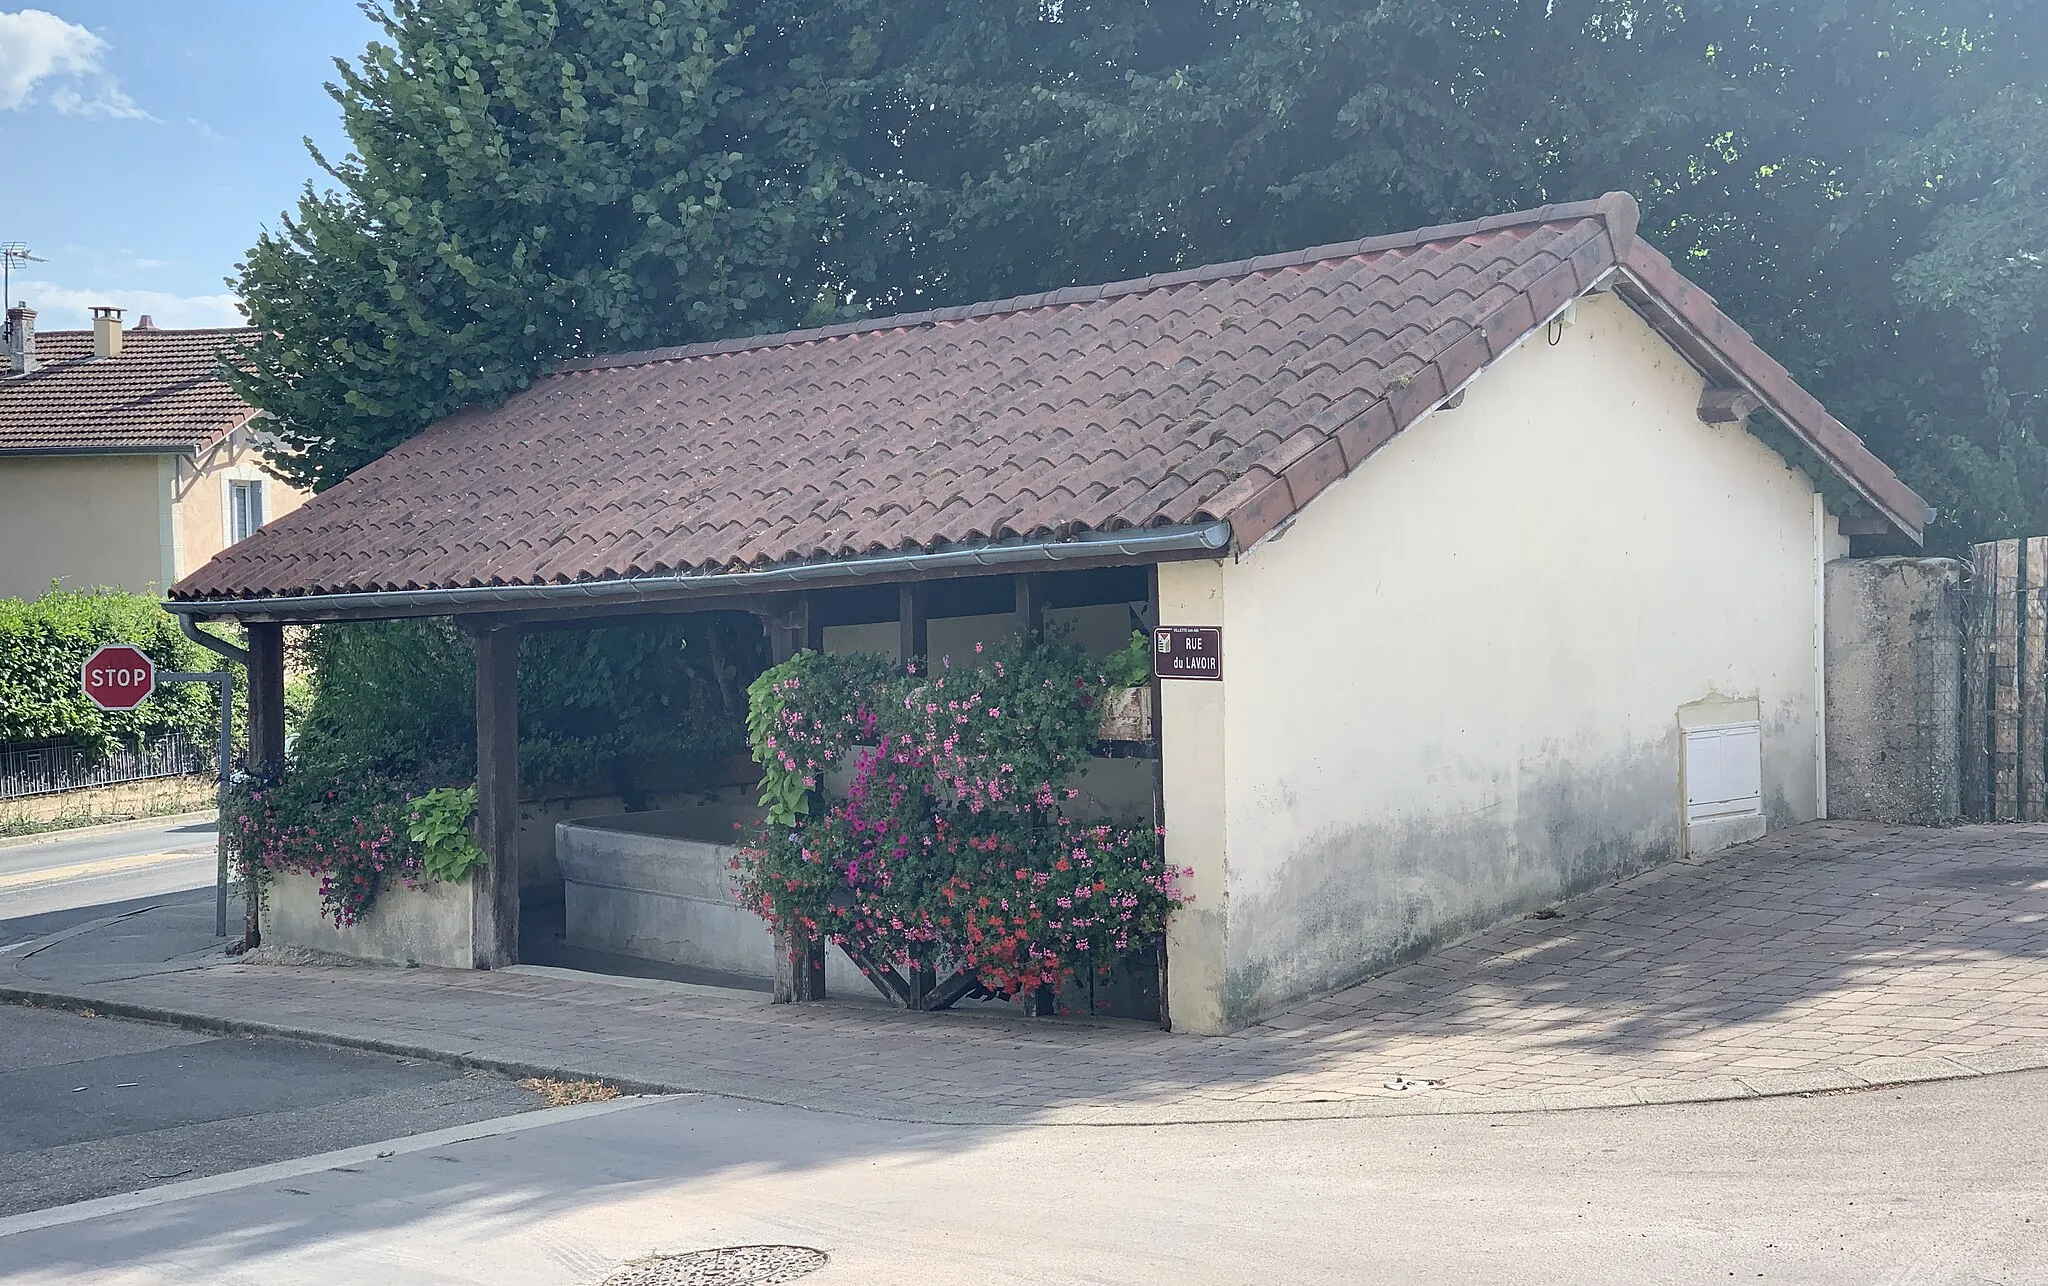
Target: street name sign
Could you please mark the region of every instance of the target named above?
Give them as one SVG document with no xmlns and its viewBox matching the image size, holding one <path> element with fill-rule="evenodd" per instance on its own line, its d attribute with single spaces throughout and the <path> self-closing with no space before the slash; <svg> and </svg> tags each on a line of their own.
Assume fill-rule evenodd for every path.
<svg viewBox="0 0 2048 1286">
<path fill-rule="evenodd" d="M 82 666 L 81 675 L 84 694 L 101 708 L 110 711 L 131 710 L 151 696 L 156 680 L 155 666 L 150 658 L 133 646 L 122 644 L 108 644 L 100 647 Z"/>
<path fill-rule="evenodd" d="M 1222 678 L 1220 663 L 1220 627 L 1162 626 L 1154 631 L 1154 673 L 1157 678 L 1218 680 Z"/>
</svg>

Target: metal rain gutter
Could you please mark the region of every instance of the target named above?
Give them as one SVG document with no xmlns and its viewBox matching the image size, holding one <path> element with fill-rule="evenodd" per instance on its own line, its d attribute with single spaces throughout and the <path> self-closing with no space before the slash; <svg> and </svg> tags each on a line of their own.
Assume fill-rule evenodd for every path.
<svg viewBox="0 0 2048 1286">
<path fill-rule="evenodd" d="M 1070 539 L 1008 542 L 937 551 L 886 554 L 777 566 L 760 571 L 674 574 L 561 584 L 465 587 L 239 599 L 169 600 L 162 605 L 189 624 L 193 619 L 369 609 L 463 609 L 555 605 L 567 602 L 615 603 L 665 599 L 703 590 L 742 592 L 829 580 L 861 580 L 909 573 L 1117 557 L 1136 559 L 1168 553 L 1221 554 L 1231 545 L 1230 524 L 1221 521 L 1147 529 L 1088 533 Z"/>
<path fill-rule="evenodd" d="M 198 628 L 197 622 L 192 615 L 180 614 L 178 620 L 181 632 L 188 639 L 234 663 L 249 666 L 249 655 L 247 651 Z"/>
</svg>

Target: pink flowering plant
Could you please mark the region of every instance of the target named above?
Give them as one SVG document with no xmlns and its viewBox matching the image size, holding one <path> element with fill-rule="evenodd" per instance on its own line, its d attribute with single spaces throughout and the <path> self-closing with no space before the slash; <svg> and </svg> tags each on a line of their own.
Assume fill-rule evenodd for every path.
<svg viewBox="0 0 2048 1286">
<path fill-rule="evenodd" d="M 276 872 L 298 872 L 319 878 L 323 912 L 340 928 L 357 923 L 394 879 L 414 889 L 434 879 L 428 868 L 429 845 L 414 838 L 421 816 L 419 800 L 398 783 L 380 777 L 290 773 L 278 784 L 245 784 L 232 794 L 224 820 L 240 866 L 259 888 Z"/>
<path fill-rule="evenodd" d="M 1058 988 L 1085 971 L 1101 971 L 1156 942 L 1181 898 L 1177 885 L 1185 873 L 1164 861 L 1157 831 L 1074 820 L 1065 811 L 1077 794 L 1068 783 L 1093 752 L 1105 678 L 1079 647 L 1057 633 L 980 650 L 969 664 L 900 672 L 878 657 L 802 654 L 765 673 L 750 692 L 750 739 L 763 770 L 764 833 L 735 860 L 743 900 L 774 924 L 786 922 L 901 966 L 968 968 L 990 992 L 1011 996 L 1038 987 Z M 843 771 L 843 790 L 826 788 Z"/>
</svg>

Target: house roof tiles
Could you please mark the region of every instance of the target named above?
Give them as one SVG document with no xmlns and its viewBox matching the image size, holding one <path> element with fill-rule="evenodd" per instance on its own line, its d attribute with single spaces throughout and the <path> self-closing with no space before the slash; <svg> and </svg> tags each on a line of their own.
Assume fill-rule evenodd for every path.
<svg viewBox="0 0 2048 1286">
<path fill-rule="evenodd" d="M 398 590 L 577 583 L 686 572 L 715 572 L 996 540 L 1228 520 L 1238 544 L 1250 545 L 1614 269 L 1644 275 L 1629 299 L 1720 381 L 1765 382 L 1759 396 L 1895 523 L 1917 535 L 1925 505 L 1635 234 L 1636 204 L 1623 193 L 1602 199 L 1124 282 L 811 330 L 568 362 L 500 406 L 455 413 L 216 558 L 172 591 L 181 600 L 263 599 Z"/>
<path fill-rule="evenodd" d="M 250 415 L 251 409 L 216 373 L 220 352 L 228 345 L 254 334 L 247 328 L 173 329 L 128 329 L 120 357 L 96 359 L 90 330 L 44 331 L 35 336 L 38 367 L 27 375 L 0 377 L 0 454 L 187 451 L 199 448 Z"/>
</svg>

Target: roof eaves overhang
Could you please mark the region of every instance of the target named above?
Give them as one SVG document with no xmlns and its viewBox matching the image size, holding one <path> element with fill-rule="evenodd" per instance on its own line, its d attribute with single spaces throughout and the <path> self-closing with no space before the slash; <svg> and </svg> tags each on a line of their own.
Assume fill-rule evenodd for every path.
<svg viewBox="0 0 2048 1286">
<path fill-rule="evenodd" d="M 1742 389 L 1781 423 L 1893 527 L 1918 544 L 1935 512 L 1849 429 L 1838 421 L 1703 292 L 1678 272 L 1661 253 L 1639 241 L 1632 244 L 1618 266 L 1617 292 L 1637 310 L 1654 310 L 1650 322 L 1671 341 L 1688 340 L 1673 345 L 1717 383 Z"/>
<path fill-rule="evenodd" d="M 43 447 L 0 447 L 0 457 L 85 457 L 180 454 L 189 456 L 196 454 L 198 447 L 189 442 L 106 445 L 102 446 L 74 444 Z"/>
<path fill-rule="evenodd" d="M 914 551 L 784 564 L 756 570 L 627 577 L 560 584 L 473 586 L 228 599 L 174 599 L 163 602 L 166 609 L 187 618 L 260 620 L 290 623 L 451 615 L 508 615 L 585 606 L 601 613 L 625 606 L 701 602 L 711 611 L 718 603 L 755 594 L 1044 567 L 1102 566 L 1224 556 L 1232 546 L 1229 522 L 1212 522 L 1084 534 L 1066 539 L 985 542 L 932 551 Z"/>
</svg>

